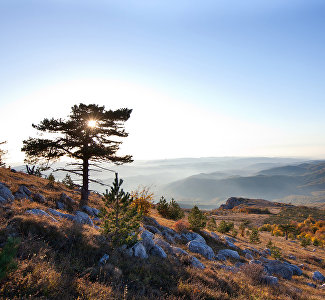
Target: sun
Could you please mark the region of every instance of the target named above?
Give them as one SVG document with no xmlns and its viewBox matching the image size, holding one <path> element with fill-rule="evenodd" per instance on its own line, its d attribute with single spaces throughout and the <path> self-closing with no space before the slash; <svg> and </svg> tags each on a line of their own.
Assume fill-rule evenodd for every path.
<svg viewBox="0 0 325 300">
<path fill-rule="evenodd" d="M 89 127 L 93 128 L 97 126 L 97 121 L 95 120 L 89 120 L 88 123 L 88 127 Z"/>
</svg>

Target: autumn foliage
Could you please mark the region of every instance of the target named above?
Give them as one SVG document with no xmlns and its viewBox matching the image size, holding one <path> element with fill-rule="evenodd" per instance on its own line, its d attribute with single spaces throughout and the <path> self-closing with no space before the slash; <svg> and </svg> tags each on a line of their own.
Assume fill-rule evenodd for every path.
<svg viewBox="0 0 325 300">
<path fill-rule="evenodd" d="M 154 195 L 151 191 L 149 187 L 140 187 L 136 190 L 131 192 L 131 197 L 133 197 L 133 206 L 137 206 L 138 212 L 143 214 L 144 215 L 148 215 L 153 204 L 152 203 Z"/>
</svg>

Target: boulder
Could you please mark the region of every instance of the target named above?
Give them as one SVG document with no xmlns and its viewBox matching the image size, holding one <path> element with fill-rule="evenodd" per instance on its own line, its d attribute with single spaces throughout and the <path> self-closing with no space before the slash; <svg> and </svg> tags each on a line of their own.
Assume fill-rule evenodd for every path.
<svg viewBox="0 0 325 300">
<path fill-rule="evenodd" d="M 26 199 L 33 200 L 31 196 L 32 192 L 24 185 L 20 185 L 17 191 L 14 195 L 15 199 Z"/>
<path fill-rule="evenodd" d="M 245 258 L 249 260 L 253 260 L 254 259 L 252 255 L 248 253 L 246 253 L 245 256 Z"/>
<path fill-rule="evenodd" d="M 144 228 L 148 230 L 154 234 L 160 234 L 160 235 L 162 234 L 160 230 L 153 226 L 149 225 L 144 225 Z"/>
<path fill-rule="evenodd" d="M 108 254 L 104 254 L 100 260 L 99 261 L 99 265 L 102 265 L 106 264 L 109 258 L 109 255 Z"/>
<path fill-rule="evenodd" d="M 293 264 L 288 264 L 289 268 L 292 270 L 293 274 L 294 275 L 301 276 L 303 273 L 301 269 L 297 266 Z"/>
<path fill-rule="evenodd" d="M 100 212 L 98 209 L 85 205 L 82 208 L 82 210 L 92 217 L 98 217 Z"/>
<path fill-rule="evenodd" d="M 86 213 L 80 211 L 76 211 L 75 216 L 75 217 L 74 221 L 81 224 L 86 224 L 92 226 L 94 226 L 93 222 L 90 218 Z"/>
<path fill-rule="evenodd" d="M 187 239 L 187 241 L 191 241 L 196 240 L 196 241 L 201 243 L 206 244 L 206 242 L 204 238 L 199 234 L 194 232 L 187 232 L 189 233 L 184 233 L 181 235 Z"/>
<path fill-rule="evenodd" d="M 253 255 L 251 250 L 246 248 L 247 249 L 245 249 L 241 252 L 244 252 L 242 253 L 246 255 L 247 254 Z"/>
<path fill-rule="evenodd" d="M 167 256 L 167 255 L 163 249 L 160 246 L 156 245 L 155 245 L 151 248 L 150 253 L 151 255 L 160 257 L 161 258 L 166 258 Z"/>
<path fill-rule="evenodd" d="M 221 254 L 225 256 L 227 258 L 240 259 L 240 257 L 237 251 L 232 250 L 228 249 L 222 249 L 224 250 L 219 250 L 218 255 Z"/>
<path fill-rule="evenodd" d="M 289 264 L 286 264 L 276 260 L 268 260 L 264 265 L 266 272 L 270 275 L 275 274 L 280 276 L 285 279 L 291 280 L 292 279 L 293 271 Z"/>
<path fill-rule="evenodd" d="M 260 260 L 256 260 L 254 259 L 250 261 L 249 260 L 249 264 L 263 264 Z"/>
<path fill-rule="evenodd" d="M 5 184 L 0 182 L 0 194 L 1 200 L 0 198 L 0 203 L 8 203 L 12 202 L 15 198 L 10 190 Z"/>
<path fill-rule="evenodd" d="M 148 257 L 148 255 L 144 246 L 141 242 L 137 242 L 132 248 L 133 252 L 133 255 L 136 257 L 138 257 L 142 259 L 147 259 Z"/>
<path fill-rule="evenodd" d="M 188 255 L 188 252 L 178 247 L 176 247 L 172 246 L 171 249 L 171 253 L 174 255 Z"/>
<path fill-rule="evenodd" d="M 220 241 L 220 239 L 219 235 L 218 235 L 214 232 L 210 232 L 210 236 L 214 239 L 218 241 Z"/>
<path fill-rule="evenodd" d="M 142 240 L 142 243 L 145 248 L 148 253 L 152 247 L 153 248 L 155 244 L 153 240 L 154 236 L 154 234 L 147 230 L 144 230 L 141 234 L 140 236 Z"/>
<path fill-rule="evenodd" d="M 230 237 L 224 235 L 224 236 L 221 237 L 227 242 L 234 243 L 238 241 L 234 238 Z"/>
<path fill-rule="evenodd" d="M 73 209 L 73 205 L 77 204 L 76 203 L 76 201 L 72 199 L 72 198 L 68 196 L 64 193 L 63 192 L 60 196 L 60 197 L 59 201 L 65 204 L 68 209 L 71 210 Z"/>
<path fill-rule="evenodd" d="M 48 210 L 51 214 L 61 218 L 69 219 L 67 220 L 73 221 L 75 220 L 75 216 L 69 214 L 65 214 L 53 209 L 49 208 Z"/>
<path fill-rule="evenodd" d="M 43 210 L 39 209 L 34 209 L 36 208 L 28 210 L 27 209 L 26 213 L 35 215 L 40 216 L 45 216 L 47 217 L 54 222 L 59 222 L 56 219 Z"/>
<path fill-rule="evenodd" d="M 172 246 L 167 242 L 160 238 L 156 237 L 155 237 L 153 241 L 155 242 L 153 243 L 159 246 L 163 249 L 164 249 L 165 252 L 171 253 L 172 251 Z"/>
<path fill-rule="evenodd" d="M 274 286 L 274 285 L 278 285 L 278 278 L 274 276 L 273 276 L 265 275 L 267 276 L 262 276 L 262 278 L 261 278 L 263 283 L 267 285 Z"/>
<path fill-rule="evenodd" d="M 287 257 L 292 260 L 296 260 L 296 256 L 295 256 L 291 254 Z"/>
<path fill-rule="evenodd" d="M 234 249 L 238 249 L 238 247 L 231 242 L 230 241 L 226 241 L 227 246 Z"/>
<path fill-rule="evenodd" d="M 262 255 L 267 257 L 268 256 L 272 255 L 271 254 L 271 250 L 269 248 L 265 248 L 262 252 Z"/>
<path fill-rule="evenodd" d="M 162 226 L 153 218 L 148 216 L 144 216 L 143 219 L 143 223 L 147 225 L 151 225 L 159 229 L 160 231 Z"/>
<path fill-rule="evenodd" d="M 56 208 L 62 210 L 66 209 L 65 208 L 65 204 L 63 202 L 57 201 L 56 204 Z"/>
<path fill-rule="evenodd" d="M 216 259 L 220 261 L 226 261 L 226 256 L 222 254 L 217 253 L 219 254 L 216 255 Z"/>
<path fill-rule="evenodd" d="M 193 267 L 201 269 L 205 269 L 205 265 L 198 260 L 197 258 L 192 256 L 191 259 L 191 263 Z"/>
<path fill-rule="evenodd" d="M 318 287 L 313 283 L 307 283 L 308 286 L 315 288 Z"/>
<path fill-rule="evenodd" d="M 211 247 L 207 245 L 196 240 L 191 240 L 187 245 L 190 251 L 196 253 L 198 253 L 202 255 L 208 259 L 211 260 L 215 258 L 215 255 Z"/>
<path fill-rule="evenodd" d="M 323 274 L 318 271 L 315 271 L 313 274 L 312 279 L 315 281 L 323 283 L 325 280 L 325 278 Z"/>
<path fill-rule="evenodd" d="M 166 231 L 162 231 L 162 234 L 164 238 L 169 242 L 167 243 L 174 244 L 175 244 L 175 240 L 171 234 Z"/>
<path fill-rule="evenodd" d="M 33 200 L 40 203 L 45 203 L 46 201 L 45 197 L 41 194 L 40 193 L 36 193 L 35 195 L 34 193 Z"/>
</svg>

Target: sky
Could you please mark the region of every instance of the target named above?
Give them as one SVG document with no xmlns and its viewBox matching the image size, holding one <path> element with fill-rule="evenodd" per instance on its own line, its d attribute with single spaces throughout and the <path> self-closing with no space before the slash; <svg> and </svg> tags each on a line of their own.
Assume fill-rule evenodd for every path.
<svg viewBox="0 0 325 300">
<path fill-rule="evenodd" d="M 120 154 L 132 154 L 135 159 L 159 159 L 183 157 L 242 156 L 273 156 L 325 158 L 325 2 L 321 0 L 223 0 L 134 1 L 84 0 L 64 0 L 30 1 L 0 0 L 0 141 L 6 140 L 7 164 L 21 163 L 25 156 L 20 151 L 23 140 L 38 134 L 30 124 L 39 122 L 46 117 L 66 117 L 75 103 L 96 103 L 110 109 L 125 107 L 134 109 L 126 126 L 129 136 L 124 140 Z"/>
</svg>

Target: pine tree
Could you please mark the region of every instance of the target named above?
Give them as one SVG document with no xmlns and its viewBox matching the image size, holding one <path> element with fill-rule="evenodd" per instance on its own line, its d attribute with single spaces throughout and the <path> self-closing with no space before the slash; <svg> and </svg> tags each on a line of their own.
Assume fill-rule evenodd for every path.
<svg viewBox="0 0 325 300">
<path fill-rule="evenodd" d="M 216 231 L 217 229 L 217 225 L 214 217 L 210 217 L 207 222 L 207 228 L 211 231 Z"/>
<path fill-rule="evenodd" d="M 191 211 L 188 217 L 188 220 L 193 230 L 199 230 L 205 227 L 206 225 L 206 218 L 203 213 L 199 210 L 199 208 L 195 205 L 191 210 Z"/>
<path fill-rule="evenodd" d="M 103 199 L 105 207 L 102 211 L 102 216 L 104 223 L 104 233 L 112 235 L 112 241 L 114 246 L 119 246 L 125 244 L 130 245 L 134 244 L 137 240 L 137 232 L 139 228 L 140 224 L 141 214 L 139 214 L 137 206 L 132 205 L 133 200 L 129 193 L 125 193 L 121 187 L 123 180 L 118 180 L 118 173 L 115 174 L 115 179 L 109 193 L 107 189 Z"/>
<path fill-rule="evenodd" d="M 75 169 L 58 169 L 76 174 L 82 177 L 82 185 L 80 206 L 86 205 L 88 200 L 89 192 L 89 182 L 99 182 L 93 179 L 89 179 L 89 173 L 91 165 L 99 170 L 104 168 L 95 163 L 108 161 L 117 164 L 132 162 L 131 155 L 117 156 L 116 153 L 119 149 L 119 145 L 123 142 L 119 140 L 112 139 L 112 137 L 122 138 L 128 136 L 124 129 L 124 122 L 128 120 L 132 111 L 126 108 L 115 110 L 105 110 L 105 106 L 79 104 L 72 107 L 70 116 L 67 120 L 59 119 L 44 119 L 38 125 L 32 124 L 33 127 L 42 132 L 54 134 L 53 139 L 39 138 L 31 138 L 23 141 L 23 146 L 21 150 L 26 152 L 26 162 L 39 164 L 40 160 L 43 159 L 48 162 L 57 160 L 63 156 L 67 156 L 78 161 L 70 164 Z"/>
<path fill-rule="evenodd" d="M 250 234 L 250 237 L 249 238 L 251 243 L 259 243 L 260 241 L 259 232 L 257 228 L 253 228 Z"/>
<path fill-rule="evenodd" d="M 5 166 L 5 164 L 3 160 L 3 157 L 6 153 L 7 152 L 1 149 L 0 150 L 0 167 Z M 2 145 L 6 143 L 7 142 L 0 142 L 0 145 Z"/>
<path fill-rule="evenodd" d="M 65 177 L 62 181 L 63 184 L 67 187 L 71 189 L 74 189 L 75 187 L 75 185 L 71 178 L 71 176 L 67 173 Z"/>
</svg>

